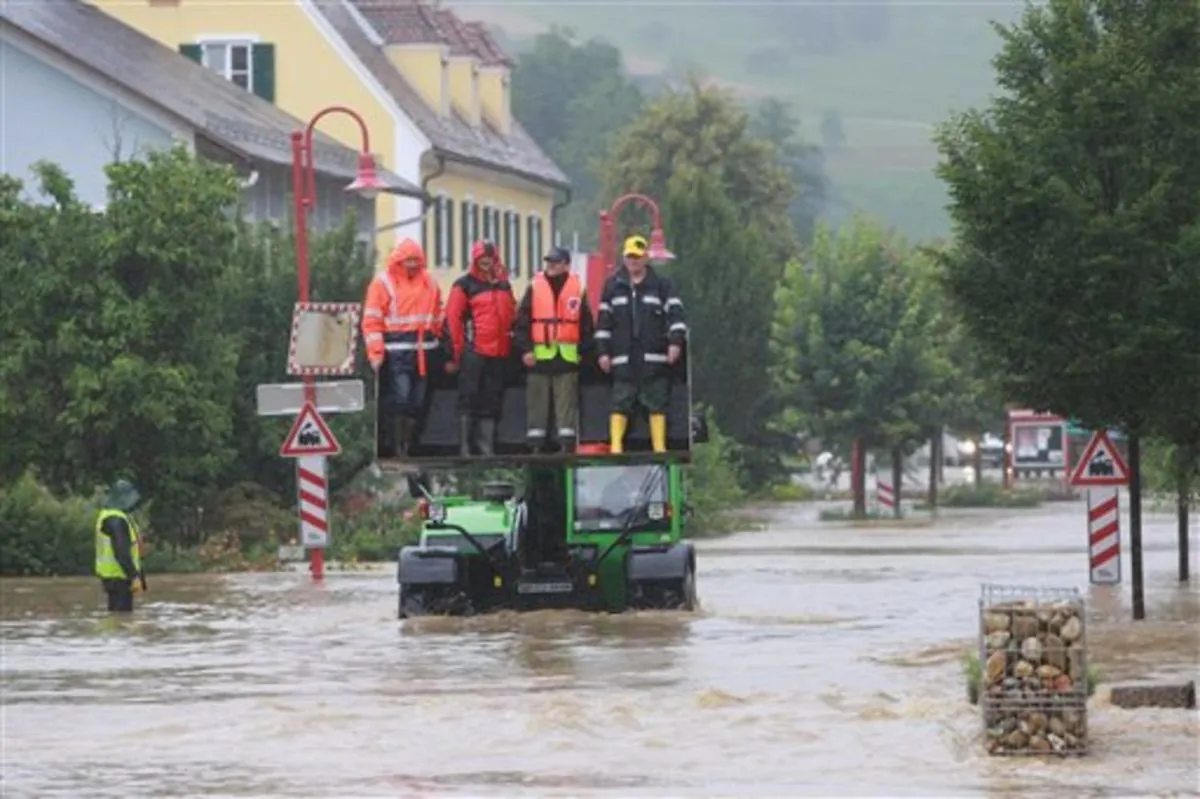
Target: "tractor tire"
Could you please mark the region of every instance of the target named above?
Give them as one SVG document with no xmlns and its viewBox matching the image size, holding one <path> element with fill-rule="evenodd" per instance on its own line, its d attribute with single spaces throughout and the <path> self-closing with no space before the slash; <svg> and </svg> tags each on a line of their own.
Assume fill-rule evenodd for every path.
<svg viewBox="0 0 1200 799">
<path fill-rule="evenodd" d="M 695 570 L 694 566 L 690 563 L 682 581 L 681 590 L 681 601 L 679 609 L 684 611 L 691 612 L 695 611 L 698 606 L 698 597 Z"/>
<path fill-rule="evenodd" d="M 401 620 L 427 615 L 425 597 L 423 593 L 419 591 L 407 591 L 401 585 L 399 596 L 398 618 Z"/>
</svg>

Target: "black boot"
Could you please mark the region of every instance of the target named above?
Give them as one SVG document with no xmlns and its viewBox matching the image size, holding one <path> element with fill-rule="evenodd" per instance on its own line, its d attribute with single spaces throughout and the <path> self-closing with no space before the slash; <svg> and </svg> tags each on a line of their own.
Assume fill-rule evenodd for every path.
<svg viewBox="0 0 1200 799">
<path fill-rule="evenodd" d="M 495 419 L 483 418 L 478 420 L 476 444 L 481 455 L 490 456 L 494 454 L 494 439 L 496 427 L 496 423 Z"/>
<path fill-rule="evenodd" d="M 406 456 L 408 455 L 411 447 L 413 420 L 407 417 L 401 417 L 398 424 L 398 445 L 400 454 Z"/>
<path fill-rule="evenodd" d="M 462 457 L 471 457 L 472 424 L 473 420 L 469 415 L 464 415 L 460 417 L 460 453 Z"/>
<path fill-rule="evenodd" d="M 378 422 L 377 444 L 379 457 L 390 458 L 397 456 L 396 427 L 395 420 L 391 414 L 385 413 L 380 415 Z"/>
</svg>

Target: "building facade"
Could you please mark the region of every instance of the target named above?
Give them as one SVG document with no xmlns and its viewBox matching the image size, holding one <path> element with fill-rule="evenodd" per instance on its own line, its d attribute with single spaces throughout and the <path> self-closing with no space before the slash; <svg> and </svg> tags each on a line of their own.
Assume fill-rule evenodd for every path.
<svg viewBox="0 0 1200 799">
<path fill-rule="evenodd" d="M 60 165 L 73 180 L 80 199 L 99 208 L 107 197 L 106 166 L 116 160 L 129 160 L 151 150 L 182 144 L 204 157 L 230 164 L 242 175 L 244 211 L 250 218 L 290 226 L 292 213 L 290 132 L 301 123 L 266 101 L 254 98 L 150 38 L 91 7 L 68 0 L 44 0 L 38 3 L 0 5 L 0 92 L 12 113 L 0 114 L 0 171 L 27 180 L 34 163 L 45 160 Z M 358 157 L 354 151 L 326 137 L 314 145 L 318 204 L 308 223 L 318 230 L 338 226 L 352 209 L 357 215 L 361 239 L 374 241 L 375 201 L 343 191 L 356 174 Z M 380 176 L 391 190 L 421 196 L 420 188 L 384 171 Z"/>
<path fill-rule="evenodd" d="M 463 22 L 450 11 L 416 0 L 263 0 L 247 4 L 208 0 L 158 0 L 132 3 L 127 0 L 90 0 L 93 4 L 196 61 L 228 81 L 304 120 L 330 106 L 346 106 L 361 115 L 382 165 L 432 196 L 430 204 L 405 195 L 383 199 L 376 205 L 377 244 L 389 249 L 401 235 L 423 241 L 433 274 L 446 287 L 468 267 L 470 242 L 483 237 L 496 241 L 519 289 L 538 268 L 544 248 L 551 242 L 554 209 L 570 200 L 568 179 L 511 114 L 510 76 L 513 63 L 481 25 Z M 363 134 L 348 115 L 330 115 L 320 121 L 320 130 L 357 149 Z"/>
</svg>

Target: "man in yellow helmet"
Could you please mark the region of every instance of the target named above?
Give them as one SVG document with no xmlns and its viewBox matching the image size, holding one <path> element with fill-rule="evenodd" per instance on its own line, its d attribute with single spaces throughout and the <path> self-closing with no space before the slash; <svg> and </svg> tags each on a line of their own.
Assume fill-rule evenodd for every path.
<svg viewBox="0 0 1200 799">
<path fill-rule="evenodd" d="M 148 588 L 141 564 L 140 537 L 138 527 L 131 514 L 141 504 L 141 494 L 128 480 L 118 480 L 110 490 L 97 517 L 95 528 L 95 574 L 100 580 L 107 596 L 108 611 L 123 613 L 133 612 L 133 594 L 139 587 L 143 592 Z"/>
<path fill-rule="evenodd" d="M 667 411 L 669 388 L 668 366 L 680 360 L 687 330 L 682 303 L 667 280 L 648 265 L 648 243 L 644 237 L 636 235 L 626 239 L 623 250 L 623 266 L 606 282 L 599 306 L 596 335 L 598 366 L 613 377 L 612 408 L 610 419 L 610 445 L 612 453 L 621 453 L 629 418 L 640 406 L 648 413 L 652 447 L 655 452 L 666 452 Z"/>
</svg>

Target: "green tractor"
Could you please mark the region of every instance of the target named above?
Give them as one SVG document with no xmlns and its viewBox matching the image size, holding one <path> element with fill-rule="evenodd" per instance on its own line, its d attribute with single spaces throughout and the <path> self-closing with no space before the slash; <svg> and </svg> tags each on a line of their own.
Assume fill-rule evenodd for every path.
<svg viewBox="0 0 1200 799">
<path fill-rule="evenodd" d="M 568 608 L 615 613 L 630 609 L 671 609 L 693 611 L 697 606 L 695 549 L 681 537 L 691 510 L 686 502 L 681 465 L 673 461 L 615 459 L 611 457 L 581 458 L 565 467 L 528 466 L 521 498 L 510 484 L 492 484 L 484 489 L 491 493 L 481 501 L 457 497 L 435 498 L 422 488 L 426 522 L 420 543 L 400 550 L 398 565 L 400 619 L 426 615 L 470 615 L 501 610 Z"/>
</svg>

